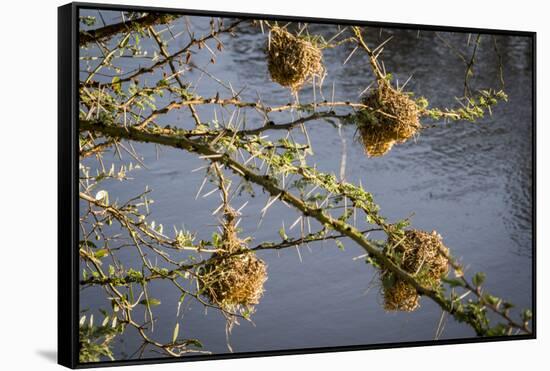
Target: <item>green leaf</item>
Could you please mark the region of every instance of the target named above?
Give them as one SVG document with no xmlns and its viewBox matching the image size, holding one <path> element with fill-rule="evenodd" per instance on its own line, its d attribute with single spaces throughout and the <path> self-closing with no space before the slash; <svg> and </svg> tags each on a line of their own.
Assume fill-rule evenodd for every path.
<svg viewBox="0 0 550 371">
<path fill-rule="evenodd" d="M 221 237 L 218 233 L 214 232 L 212 235 L 212 241 L 213 247 L 218 248 L 222 245 L 222 241 Z"/>
<path fill-rule="evenodd" d="M 94 257 L 98 259 L 100 259 L 108 255 L 109 251 L 106 249 L 100 249 L 94 253 Z"/>
<path fill-rule="evenodd" d="M 532 311 L 528 309 L 526 309 L 522 312 L 521 316 L 523 321 L 526 322 L 527 322 L 531 320 L 533 316 Z"/>
<path fill-rule="evenodd" d="M 343 243 L 341 241 L 337 240 L 335 242 L 337 246 L 341 251 L 345 251 L 345 247 Z"/>
<path fill-rule="evenodd" d="M 125 38 L 121 40 L 120 45 L 119 43 L 120 48 L 125 48 L 127 45 L 129 41 L 131 33 L 130 35 L 130 33 L 128 34 L 124 37 Z"/>
<path fill-rule="evenodd" d="M 195 339 L 187 339 L 186 341 L 187 345 L 192 345 L 196 347 L 201 348 L 203 347 L 203 345 L 199 340 Z"/>
<path fill-rule="evenodd" d="M 403 219 L 394 224 L 394 225 L 397 229 L 401 230 L 406 227 L 410 225 L 410 221 L 406 219 Z"/>
<path fill-rule="evenodd" d="M 381 268 L 381 267 L 377 260 L 370 256 L 368 256 L 365 260 L 366 263 L 371 265 L 376 268 Z"/>
<path fill-rule="evenodd" d="M 442 278 L 442 281 L 446 283 L 451 287 L 463 287 L 464 285 L 463 281 L 459 279 L 453 278 Z"/>
<path fill-rule="evenodd" d="M 169 86 L 169 84 L 168 80 L 164 79 L 162 79 L 158 81 L 157 82 L 156 86 L 159 87 L 165 86 Z"/>
<path fill-rule="evenodd" d="M 488 303 L 492 305 L 498 305 L 498 304 L 501 300 L 501 299 L 489 294 L 485 294 L 484 296 L 483 294 L 483 299 Z"/>
<path fill-rule="evenodd" d="M 177 323 L 174 328 L 173 333 L 172 339 L 172 343 L 175 343 L 177 339 L 179 332 L 179 323 Z"/>
<path fill-rule="evenodd" d="M 477 272 L 472 279 L 473 284 L 477 287 L 481 286 L 485 280 L 486 276 L 485 273 L 481 272 Z"/>
<path fill-rule="evenodd" d="M 485 294 L 483 297 L 484 300 L 491 305 L 495 306 L 499 303 L 501 299 L 492 295 L 488 294 Z"/>
<path fill-rule="evenodd" d="M 388 274 L 383 277 L 382 283 L 384 288 L 387 289 L 388 289 L 394 286 L 396 281 L 395 278 L 396 277 L 392 274 Z"/>
<path fill-rule="evenodd" d="M 86 240 L 86 241 L 79 241 L 80 247 L 84 247 L 86 246 L 92 248 L 97 248 L 97 245 L 95 244 L 91 241 Z"/>
<path fill-rule="evenodd" d="M 245 308 L 243 312 L 242 313 L 243 317 L 246 319 L 250 319 L 251 314 L 252 314 L 250 310 L 251 309 Z"/>
<path fill-rule="evenodd" d="M 283 241 L 287 241 L 288 239 L 288 237 L 284 228 L 285 227 L 281 227 L 279 230 L 279 234 L 281 238 Z"/>
<path fill-rule="evenodd" d="M 161 302 L 159 299 L 151 298 L 148 300 L 144 299 L 139 302 L 139 304 L 149 306 L 157 306 L 161 304 Z"/>
<path fill-rule="evenodd" d="M 506 325 L 502 324 L 497 324 L 497 325 L 493 327 L 488 330 L 486 335 L 489 336 L 502 336 L 506 335 L 508 328 Z"/>
<path fill-rule="evenodd" d="M 111 83 L 112 83 L 113 90 L 118 94 L 122 92 L 122 84 L 120 81 L 120 77 L 118 76 L 114 76 Z"/>
</svg>

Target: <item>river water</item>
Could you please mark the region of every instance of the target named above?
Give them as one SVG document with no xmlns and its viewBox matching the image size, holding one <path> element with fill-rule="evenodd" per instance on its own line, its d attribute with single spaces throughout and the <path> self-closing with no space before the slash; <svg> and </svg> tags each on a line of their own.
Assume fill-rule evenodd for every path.
<svg viewBox="0 0 550 371">
<path fill-rule="evenodd" d="M 466 264 L 468 275 L 483 270 L 487 275 L 487 290 L 514 303 L 519 308 L 531 308 L 532 250 L 532 68 L 531 40 L 525 37 L 500 35 L 495 38 L 502 58 L 505 87 L 510 101 L 495 108 L 492 116 L 475 123 L 451 123 L 423 131 L 417 139 L 394 147 L 386 156 L 368 159 L 355 137 L 355 128 L 347 125 L 341 129 L 345 145 L 333 126 L 320 122 L 308 123 L 309 133 L 315 153 L 311 159 L 321 170 L 340 174 L 342 152 L 346 155 L 345 179 L 362 185 L 374 195 L 383 215 L 394 221 L 411 215 L 414 228 L 438 231 L 453 254 Z M 234 352 L 241 352 L 433 340 L 441 315 L 440 309 L 428 299 L 421 299 L 421 308 L 412 313 L 390 313 L 384 312 L 374 269 L 356 257 L 363 251 L 344 239 L 345 251 L 340 251 L 333 242 L 313 243 L 301 250 L 263 251 L 258 254 L 268 265 L 269 278 L 265 285 L 265 293 L 253 316 L 254 324 L 243 322 L 232 330 L 230 342 Z M 218 196 L 194 199 L 203 178 L 203 172 L 190 172 L 206 163 L 188 152 L 146 144 L 133 144 L 147 167 L 133 172 L 131 182 L 105 182 L 111 199 L 125 200 L 143 191 L 146 186 L 153 190 L 152 218 L 167 229 L 182 225 L 207 240 L 216 229 L 217 219 L 210 214 L 219 204 Z M 412 75 L 406 89 L 426 97 L 435 106 L 454 106 L 454 97 L 462 94 L 465 64 L 432 31 L 382 28 L 367 28 L 366 41 L 374 46 L 393 36 L 382 54 L 385 66 L 402 84 Z M 203 49 L 192 57 L 198 68 L 183 75 L 197 87 L 196 93 L 207 97 L 215 95 L 228 96 L 228 90 L 199 70 L 204 70 L 231 85 L 237 92 L 244 87 L 243 100 L 262 100 L 268 104 L 286 104 L 292 99 L 288 91 L 270 80 L 263 51 L 266 38 L 259 27 L 241 26 L 233 39 L 222 35 L 225 48 L 213 64 L 209 64 L 210 53 Z M 323 51 L 328 74 L 323 85 L 323 94 L 330 99 L 334 85 L 335 100 L 354 100 L 373 80 L 366 57 L 359 50 L 343 65 L 354 46 L 344 45 Z M 241 225 L 244 234 L 253 236 L 255 242 L 279 240 L 278 231 L 283 220 L 288 229 L 299 214 L 281 204 L 271 207 L 260 227 L 257 222 L 268 197 L 259 191 L 253 199 L 244 195 L 235 199 L 234 205 L 238 207 L 248 200 Z M 180 315 L 180 336 L 197 338 L 213 353 L 227 353 L 224 317 L 189 301 Z M 179 294 L 166 284 L 154 283 L 149 288 L 163 303 L 155 309 L 156 322 L 154 337 L 166 341 L 171 340 Z M 495 52 L 493 36 L 484 35 L 478 52 L 473 82 L 475 87 L 499 87 L 499 58 Z M 135 332 L 129 331 L 113 343 L 116 358 L 128 358 L 140 344 Z M 107 306 L 105 296 L 99 289 L 89 288 L 81 291 L 80 308 L 94 310 Z M 476 336 L 471 329 L 450 319 L 445 322 L 442 339 L 466 338 Z M 440 31 L 439 35 L 468 56 L 473 48 L 467 46 L 468 34 Z M 188 111 L 175 111 L 158 121 L 189 128 Z M 145 59 L 120 58 L 115 62 L 126 72 L 151 62 Z M 339 30 L 333 25 L 311 25 L 308 32 L 330 36 Z M 207 30 L 209 18 L 188 17 L 196 33 Z M 168 44 L 172 53 L 186 43 L 188 36 L 184 34 Z M 101 13 L 106 23 L 120 22 L 120 12 Z M 308 86 L 300 92 L 300 102 L 313 101 L 313 90 Z M 249 126 L 261 124 L 261 116 L 249 111 L 247 118 Z M 229 120 L 233 108 L 215 111 L 217 119 Z M 198 109 L 203 120 L 213 118 L 212 106 Z M 272 116 L 276 122 L 291 121 L 291 112 Z M 141 42 L 151 56 L 156 47 L 145 37 Z M 172 31 L 175 35 L 186 27 L 181 19 L 174 23 Z M 122 259 L 130 264 L 138 259 L 135 255 L 122 253 Z M 106 161 L 118 164 L 119 160 L 108 152 Z M 159 74 L 145 76 L 150 83 L 157 82 Z M 82 10 L 83 15 L 98 15 L 96 10 Z M 158 100 L 156 105 L 161 108 L 169 100 Z M 145 357 L 159 357 L 158 353 L 146 352 Z M 298 227 L 287 234 L 299 236 Z M 80 53 L 98 52 L 94 48 Z M 214 187 L 208 184 L 203 194 Z"/>
</svg>

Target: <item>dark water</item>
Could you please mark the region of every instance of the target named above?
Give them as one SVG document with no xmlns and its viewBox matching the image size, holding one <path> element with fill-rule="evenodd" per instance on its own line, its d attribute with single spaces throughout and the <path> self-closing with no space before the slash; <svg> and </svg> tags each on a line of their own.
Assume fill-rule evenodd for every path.
<svg viewBox="0 0 550 371">
<path fill-rule="evenodd" d="M 494 109 L 493 115 L 477 124 L 452 123 L 424 131 L 417 140 L 396 146 L 383 158 L 367 158 L 354 137 L 355 127 L 342 127 L 342 134 L 346 141 L 346 179 L 372 192 L 384 215 L 393 221 L 413 214 L 412 224 L 415 228 L 438 231 L 455 256 L 466 264 L 468 275 L 482 270 L 487 273 L 487 287 L 492 293 L 516 304 L 518 308 L 531 307 L 531 220 L 532 80 L 530 39 L 497 35 L 496 40 L 503 58 L 505 88 L 510 100 Z M 264 295 L 253 316 L 254 325 L 245 322 L 233 329 L 230 341 L 235 352 L 382 343 L 434 339 L 441 312 L 433 302 L 422 298 L 420 309 L 413 313 L 386 313 L 382 307 L 374 270 L 360 259 L 352 259 L 364 252 L 345 240 L 347 249 L 340 251 L 333 242 L 315 243 L 301 250 L 301 259 L 295 249 L 258 253 L 269 265 Z M 216 196 L 194 200 L 204 173 L 190 171 L 206 163 L 193 155 L 170 148 L 156 148 L 152 145 L 134 144 L 148 168 L 133 172 L 134 181 L 105 183 L 112 199 L 124 200 L 143 191 L 146 185 L 153 189 L 152 218 L 167 230 L 176 225 L 198 232 L 198 238 L 209 238 L 218 223 L 211 213 L 220 203 Z M 435 106 L 454 106 L 454 96 L 462 95 L 464 72 L 463 62 L 430 31 L 368 29 L 367 42 L 376 45 L 393 35 L 383 54 L 384 65 L 401 83 L 413 75 L 406 89 L 427 97 Z M 245 26 L 231 40 L 224 35 L 225 49 L 214 65 L 209 65 L 210 53 L 202 51 L 194 56 L 195 64 L 230 84 L 237 91 L 246 86 L 243 100 L 257 100 L 259 95 L 267 104 L 285 104 L 291 100 L 289 92 L 270 81 L 263 52 L 265 37 L 258 28 Z M 324 96 L 330 99 L 333 83 L 336 100 L 354 100 L 373 79 L 365 56 L 359 51 L 343 66 L 352 46 L 345 45 L 323 52 L 328 74 L 324 82 Z M 188 303 L 180 320 L 180 336 L 199 338 L 214 353 L 227 352 L 224 319 L 219 313 Z M 268 198 L 259 191 L 245 209 L 241 228 L 258 243 L 265 240 L 279 241 L 278 230 L 283 220 L 288 229 L 299 214 L 281 205 L 271 207 L 261 226 L 257 226 L 260 212 Z M 320 122 L 312 122 L 307 125 L 315 153 L 313 160 L 321 170 L 339 174 L 343 143 L 334 127 Z M 155 338 L 169 342 L 175 322 L 178 293 L 166 284 L 154 283 L 149 288 L 163 303 L 156 310 Z M 473 82 L 475 87 L 498 87 L 498 60 L 491 35 L 485 35 L 479 49 Z M 196 69 L 185 74 L 184 79 L 194 82 L 201 96 L 230 95 L 225 88 Z M 81 292 L 81 309 L 107 306 L 102 290 L 91 288 Z M 116 357 L 126 357 L 134 352 L 140 343 L 131 330 L 115 344 Z M 440 338 L 461 338 L 474 336 L 472 329 L 449 319 Z M 468 34 L 441 33 L 443 37 L 469 56 Z M 187 127 L 191 124 L 187 111 L 176 111 L 159 121 Z M 127 72 L 149 61 L 124 58 L 116 62 Z M 337 32 L 336 26 L 313 25 L 309 31 L 329 36 Z M 191 17 L 197 33 L 208 25 L 208 19 Z M 247 115 L 248 125 L 261 124 L 262 116 L 250 111 Z M 313 99 L 312 88 L 304 88 L 299 95 L 302 103 Z M 173 52 L 186 43 L 186 34 L 169 44 Z M 203 121 L 213 117 L 212 107 L 200 107 L 200 114 Z M 106 22 L 120 21 L 120 13 L 102 12 Z M 216 118 L 227 121 L 233 110 L 216 110 Z M 291 112 L 272 117 L 277 122 L 291 121 Z M 151 55 L 155 49 L 149 40 L 142 40 Z M 184 30 L 182 22 L 177 21 L 173 33 Z M 147 80 L 154 84 L 160 75 L 147 75 Z M 242 205 L 247 197 L 234 200 L 234 207 Z M 299 236 L 299 228 L 294 228 L 288 235 Z M 129 255 L 122 258 L 129 262 L 137 257 Z M 119 163 L 116 158 L 106 155 L 107 160 Z M 208 184 L 203 194 L 214 187 Z M 159 100 L 158 108 L 168 102 Z"/>
</svg>

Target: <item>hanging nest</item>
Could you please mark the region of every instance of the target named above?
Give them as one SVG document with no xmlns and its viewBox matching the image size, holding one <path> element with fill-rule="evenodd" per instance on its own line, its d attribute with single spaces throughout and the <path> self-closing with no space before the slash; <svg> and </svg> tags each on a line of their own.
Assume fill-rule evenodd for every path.
<svg viewBox="0 0 550 371">
<path fill-rule="evenodd" d="M 394 237 L 388 239 L 388 246 L 393 246 L 393 252 L 403 270 L 415 276 L 421 285 L 436 289 L 440 284 L 442 279 L 448 272 L 448 260 L 446 256 L 449 250 L 442 242 L 442 238 L 435 230 L 431 233 L 418 230 L 407 230 L 399 240 Z M 388 311 L 413 311 L 419 307 L 419 296 L 415 288 L 410 284 L 397 277 L 391 271 L 383 270 L 380 276 L 383 288 L 384 308 Z"/>
<path fill-rule="evenodd" d="M 384 307 L 385 311 L 404 311 L 411 312 L 415 310 L 419 307 L 419 300 L 420 298 L 416 291 L 416 289 L 409 284 L 401 280 L 397 280 L 383 289 Z"/>
<path fill-rule="evenodd" d="M 382 156 L 391 150 L 391 149 L 396 142 L 396 140 L 392 139 L 386 141 L 378 139 L 369 143 L 364 139 L 362 131 L 362 142 L 364 146 L 366 154 L 370 157 L 378 157 Z"/>
<path fill-rule="evenodd" d="M 201 268 L 199 272 L 199 277 L 200 289 L 203 295 L 213 304 L 218 306 L 223 309 L 231 312 L 235 312 L 243 308 L 250 309 L 258 303 L 263 293 L 263 285 L 267 278 L 266 265 L 262 260 L 256 257 L 254 253 L 250 252 L 244 252 L 234 255 L 227 256 L 214 254 L 208 263 Z"/>
<path fill-rule="evenodd" d="M 322 61 L 322 54 L 321 49 L 314 45 L 309 41 L 300 38 L 293 35 L 283 28 L 275 26 L 271 29 L 266 52 L 268 64 L 268 69 L 272 79 L 274 81 L 285 87 L 290 88 L 292 92 L 297 92 L 305 83 L 310 81 L 315 76 L 321 79 L 324 77 L 325 71 Z"/>
<path fill-rule="evenodd" d="M 412 137 L 420 130 L 421 126 L 419 119 L 419 109 L 416 103 L 412 100 L 408 94 L 399 91 L 390 86 L 389 82 L 384 81 L 379 83 L 378 88 L 365 98 L 362 103 L 370 108 L 361 109 L 356 115 L 361 141 L 368 157 L 378 157 L 385 154 L 397 143 L 403 143 Z"/>
<path fill-rule="evenodd" d="M 232 218 L 228 218 L 228 222 L 224 226 L 224 231 L 221 252 L 213 254 L 206 264 L 198 270 L 199 289 L 202 295 L 215 305 L 226 311 L 235 312 L 244 310 L 251 311 L 254 305 L 258 304 L 264 290 L 263 286 L 267 278 L 267 266 L 262 260 L 256 257 L 255 253 L 249 250 L 245 241 L 239 239 Z"/>
</svg>

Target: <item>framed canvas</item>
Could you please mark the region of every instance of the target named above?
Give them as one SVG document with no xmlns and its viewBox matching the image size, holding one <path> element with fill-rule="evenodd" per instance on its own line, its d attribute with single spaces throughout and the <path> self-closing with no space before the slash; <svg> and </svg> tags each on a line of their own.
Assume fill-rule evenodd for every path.
<svg viewBox="0 0 550 371">
<path fill-rule="evenodd" d="M 534 339 L 536 335 L 535 146 L 535 32 L 367 22 L 361 13 L 349 20 L 79 3 L 59 7 L 59 76 L 58 363 L 73 368 L 495 341 Z"/>
</svg>

